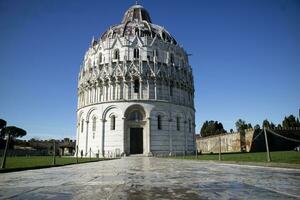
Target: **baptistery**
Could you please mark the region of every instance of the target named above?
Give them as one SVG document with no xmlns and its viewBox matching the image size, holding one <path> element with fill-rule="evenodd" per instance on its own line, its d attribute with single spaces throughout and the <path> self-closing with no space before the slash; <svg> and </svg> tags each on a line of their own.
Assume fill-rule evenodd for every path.
<svg viewBox="0 0 300 200">
<path fill-rule="evenodd" d="M 139 154 L 150 156 L 191 154 L 195 151 L 195 124 L 194 89 L 192 69 L 188 61 L 188 55 L 171 34 L 163 27 L 152 23 L 151 18 L 147 10 L 140 5 L 134 5 L 126 11 L 120 24 L 111 26 L 97 39 L 93 38 L 83 60 L 78 77 L 78 96 L 77 119 L 76 154 L 85 157 L 106 157 Z"/>
</svg>

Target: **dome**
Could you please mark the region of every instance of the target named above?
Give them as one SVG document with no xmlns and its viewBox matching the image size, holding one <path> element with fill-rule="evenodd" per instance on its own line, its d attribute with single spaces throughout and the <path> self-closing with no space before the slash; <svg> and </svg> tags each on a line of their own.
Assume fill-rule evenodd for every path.
<svg viewBox="0 0 300 200">
<path fill-rule="evenodd" d="M 152 21 L 150 15 L 146 9 L 140 5 L 134 5 L 129 8 L 125 13 L 122 21 L 121 24 L 110 27 L 110 29 L 103 33 L 102 37 L 101 35 L 101 40 L 103 40 L 107 38 L 112 38 L 118 36 L 120 37 L 137 35 L 142 36 L 151 36 L 152 38 L 157 37 L 157 38 L 162 40 L 176 45 L 177 43 L 176 41 L 167 30 L 160 26 L 152 23 Z"/>
<path fill-rule="evenodd" d="M 140 21 L 148 21 L 146 22 L 151 23 L 151 19 L 149 13 L 140 5 L 135 5 L 131 7 L 125 12 L 122 22 L 124 24 L 135 20 Z"/>
</svg>

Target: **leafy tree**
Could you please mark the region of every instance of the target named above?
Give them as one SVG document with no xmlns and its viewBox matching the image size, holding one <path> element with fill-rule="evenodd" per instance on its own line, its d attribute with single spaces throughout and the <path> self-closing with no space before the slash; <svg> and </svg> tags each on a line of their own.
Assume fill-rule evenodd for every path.
<svg viewBox="0 0 300 200">
<path fill-rule="evenodd" d="M 201 136 L 204 137 L 208 136 L 215 135 L 219 134 L 224 133 L 226 132 L 223 127 L 222 123 L 219 123 L 221 122 L 210 120 L 212 121 L 206 121 L 204 122 L 200 132 Z"/>
<path fill-rule="evenodd" d="M 271 121 L 270 128 L 271 129 L 275 129 L 276 125 L 272 122 Z"/>
<path fill-rule="evenodd" d="M 242 119 L 238 119 L 236 123 L 235 123 L 237 131 L 239 131 L 240 132 L 246 130 L 244 129 L 252 128 L 252 126 L 249 122 L 249 124 L 245 124 L 247 123 L 243 120 Z"/>
<path fill-rule="evenodd" d="M 10 139 L 11 138 L 13 138 L 22 137 L 26 135 L 26 131 L 20 128 L 13 126 L 8 126 L 1 129 L 1 134 L 0 132 L 1 137 L 7 137 L 6 144 L 3 156 L 1 168 L 5 168 L 6 158 L 7 151 Z"/>
<path fill-rule="evenodd" d="M 233 129 L 230 129 L 230 133 L 233 133 L 234 132 Z"/>
<path fill-rule="evenodd" d="M 0 130 L 4 128 L 6 126 L 7 122 L 5 120 L 1 119 L 0 120 Z"/>
<path fill-rule="evenodd" d="M 282 123 L 283 128 L 299 127 L 300 127 L 299 119 L 295 120 L 297 119 L 292 115 L 289 116 L 284 118 L 283 122 Z"/>
<path fill-rule="evenodd" d="M 255 131 L 257 129 L 260 129 L 260 125 L 258 124 L 257 123 L 254 127 Z"/>
<path fill-rule="evenodd" d="M 7 122 L 5 120 L 1 119 L 0 120 L 0 131 L 6 126 Z M 2 138 L 2 135 L 0 135 L 0 138 Z"/>
<path fill-rule="evenodd" d="M 270 128 L 270 123 L 266 118 L 263 122 L 262 127 L 269 128 Z"/>
</svg>

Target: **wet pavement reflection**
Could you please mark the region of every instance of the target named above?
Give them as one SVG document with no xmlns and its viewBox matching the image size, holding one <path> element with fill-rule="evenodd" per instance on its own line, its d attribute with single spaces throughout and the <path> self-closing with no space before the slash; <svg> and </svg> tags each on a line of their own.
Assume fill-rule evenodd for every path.
<svg viewBox="0 0 300 200">
<path fill-rule="evenodd" d="M 244 166 L 211 162 L 203 162 L 187 160 L 182 160 L 162 158 L 140 157 L 127 157 L 121 159 L 89 163 L 69 166 L 19 172 L 0 174 L 0 198 L 5 199 L 9 198 L 16 199 L 131 199 L 135 200 L 146 199 L 300 199 L 300 170 L 248 166 Z"/>
</svg>

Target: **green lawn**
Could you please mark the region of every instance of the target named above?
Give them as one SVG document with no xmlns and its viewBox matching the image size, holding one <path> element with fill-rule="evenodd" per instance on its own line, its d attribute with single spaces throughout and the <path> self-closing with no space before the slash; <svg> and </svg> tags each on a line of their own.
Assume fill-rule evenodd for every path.
<svg viewBox="0 0 300 200">
<path fill-rule="evenodd" d="M 35 156 L 27 157 L 23 156 L 21 157 L 7 157 L 6 162 L 6 167 L 4 168 L 11 168 L 9 169 L 18 168 L 28 168 L 50 166 L 54 166 L 52 165 L 53 161 L 53 157 L 51 156 Z M 56 157 L 56 165 L 62 165 L 71 164 L 75 164 L 76 162 L 76 158 L 72 157 Z M 79 163 L 89 162 L 91 160 L 88 158 L 79 158 Z M 91 161 L 96 161 L 99 159 L 95 158 L 92 158 Z M 0 160 L 2 161 L 2 157 Z"/>
<path fill-rule="evenodd" d="M 222 154 L 221 159 L 222 157 L 222 161 L 246 162 L 266 162 L 266 153 L 264 152 L 259 152 L 255 153 L 232 153 Z M 292 151 L 278 151 L 274 152 L 271 152 L 271 158 L 272 162 L 281 163 L 300 164 L 300 152 Z M 217 154 L 210 155 L 212 154 L 208 154 L 204 155 L 198 155 L 198 160 L 219 160 L 219 155 Z M 186 159 L 196 159 L 196 156 L 187 156 L 183 157 L 181 156 L 178 156 L 173 158 Z"/>
</svg>

